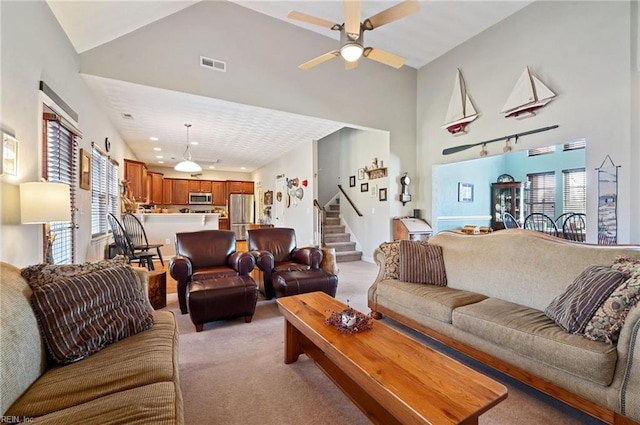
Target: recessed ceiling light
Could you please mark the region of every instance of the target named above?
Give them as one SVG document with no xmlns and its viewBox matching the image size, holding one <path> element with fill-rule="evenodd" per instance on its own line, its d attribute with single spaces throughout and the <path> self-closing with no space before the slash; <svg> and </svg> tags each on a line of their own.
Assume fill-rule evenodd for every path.
<svg viewBox="0 0 640 425">
<path fill-rule="evenodd" d="M 153 136 L 148 138 L 153 141 L 158 141 L 159 139 L 157 137 Z"/>
<path fill-rule="evenodd" d="M 164 164 L 164 161 L 158 161 L 159 164 Z"/>
<path fill-rule="evenodd" d="M 164 157 L 161 155 L 157 155 L 156 158 L 161 159 Z"/>
<path fill-rule="evenodd" d="M 247 168 L 245 167 L 240 167 L 241 170 L 245 170 Z"/>
<path fill-rule="evenodd" d="M 161 151 L 163 150 L 159 147 L 154 147 L 153 150 L 156 151 Z"/>
<path fill-rule="evenodd" d="M 210 169 L 215 169 L 215 167 L 211 165 L 212 166 L 207 167 Z"/>
<path fill-rule="evenodd" d="M 192 145 L 197 145 L 200 143 L 192 141 L 189 143 Z"/>
</svg>

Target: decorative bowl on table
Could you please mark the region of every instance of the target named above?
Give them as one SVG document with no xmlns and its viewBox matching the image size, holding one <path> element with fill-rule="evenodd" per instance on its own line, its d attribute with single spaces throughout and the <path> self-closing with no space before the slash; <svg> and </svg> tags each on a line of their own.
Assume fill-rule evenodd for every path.
<svg viewBox="0 0 640 425">
<path fill-rule="evenodd" d="M 351 334 L 364 331 L 372 328 L 371 320 L 371 316 L 363 314 L 352 308 L 349 307 L 339 312 L 332 312 L 329 317 L 325 320 L 325 324 L 333 326 L 342 333 Z"/>
</svg>

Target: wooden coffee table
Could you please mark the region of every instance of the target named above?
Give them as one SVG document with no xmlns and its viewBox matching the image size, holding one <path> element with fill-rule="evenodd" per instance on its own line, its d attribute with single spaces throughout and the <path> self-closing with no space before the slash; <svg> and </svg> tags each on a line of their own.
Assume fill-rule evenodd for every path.
<svg viewBox="0 0 640 425">
<path fill-rule="evenodd" d="M 333 312 L 341 311 L 348 306 L 321 292 L 315 292 L 277 299 L 278 306 L 285 319 L 285 364 L 294 363 L 302 353 L 313 359 L 329 377 L 365 414 L 373 423 L 386 425 L 399 424 L 477 424 L 480 415 L 507 397 L 507 390 L 505 386 L 422 344 L 379 321 L 374 321 L 372 329 L 356 334 L 343 334 L 333 327 L 325 324 L 324 320 Z"/>
</svg>

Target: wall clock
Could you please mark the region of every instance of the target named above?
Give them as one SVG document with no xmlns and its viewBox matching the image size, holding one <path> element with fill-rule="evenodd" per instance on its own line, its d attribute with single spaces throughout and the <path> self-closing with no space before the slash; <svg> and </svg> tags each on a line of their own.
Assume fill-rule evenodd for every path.
<svg viewBox="0 0 640 425">
<path fill-rule="evenodd" d="M 105 138 L 105 148 L 106 152 L 109 152 L 111 147 L 111 143 L 108 138 L 109 137 Z"/>
<path fill-rule="evenodd" d="M 514 182 L 514 178 L 510 175 L 508 174 L 502 174 L 497 178 L 497 182 L 499 183 L 503 183 Z"/>
</svg>

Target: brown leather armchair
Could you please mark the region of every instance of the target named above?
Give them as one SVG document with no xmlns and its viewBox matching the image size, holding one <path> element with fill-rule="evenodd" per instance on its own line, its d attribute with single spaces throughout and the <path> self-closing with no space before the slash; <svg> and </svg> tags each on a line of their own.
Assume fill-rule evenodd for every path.
<svg viewBox="0 0 640 425">
<path fill-rule="evenodd" d="M 312 247 L 297 248 L 296 238 L 294 229 L 288 228 L 247 229 L 247 239 L 248 249 L 256 259 L 256 264 L 264 274 L 263 282 L 259 283 L 260 291 L 264 293 L 266 299 L 270 299 L 276 296 L 284 296 L 316 290 L 321 290 L 334 297 L 337 286 L 337 276 L 326 272 L 320 268 L 324 253 L 318 248 Z"/>
<path fill-rule="evenodd" d="M 249 275 L 255 265 L 254 256 L 247 252 L 236 252 L 236 245 L 235 232 L 223 230 L 207 230 L 194 232 L 177 233 L 175 237 L 176 255 L 170 261 L 169 270 L 171 275 L 177 282 L 177 289 L 180 308 L 182 314 L 187 313 L 186 291 L 190 281 L 197 281 L 228 277 Z"/>
</svg>

